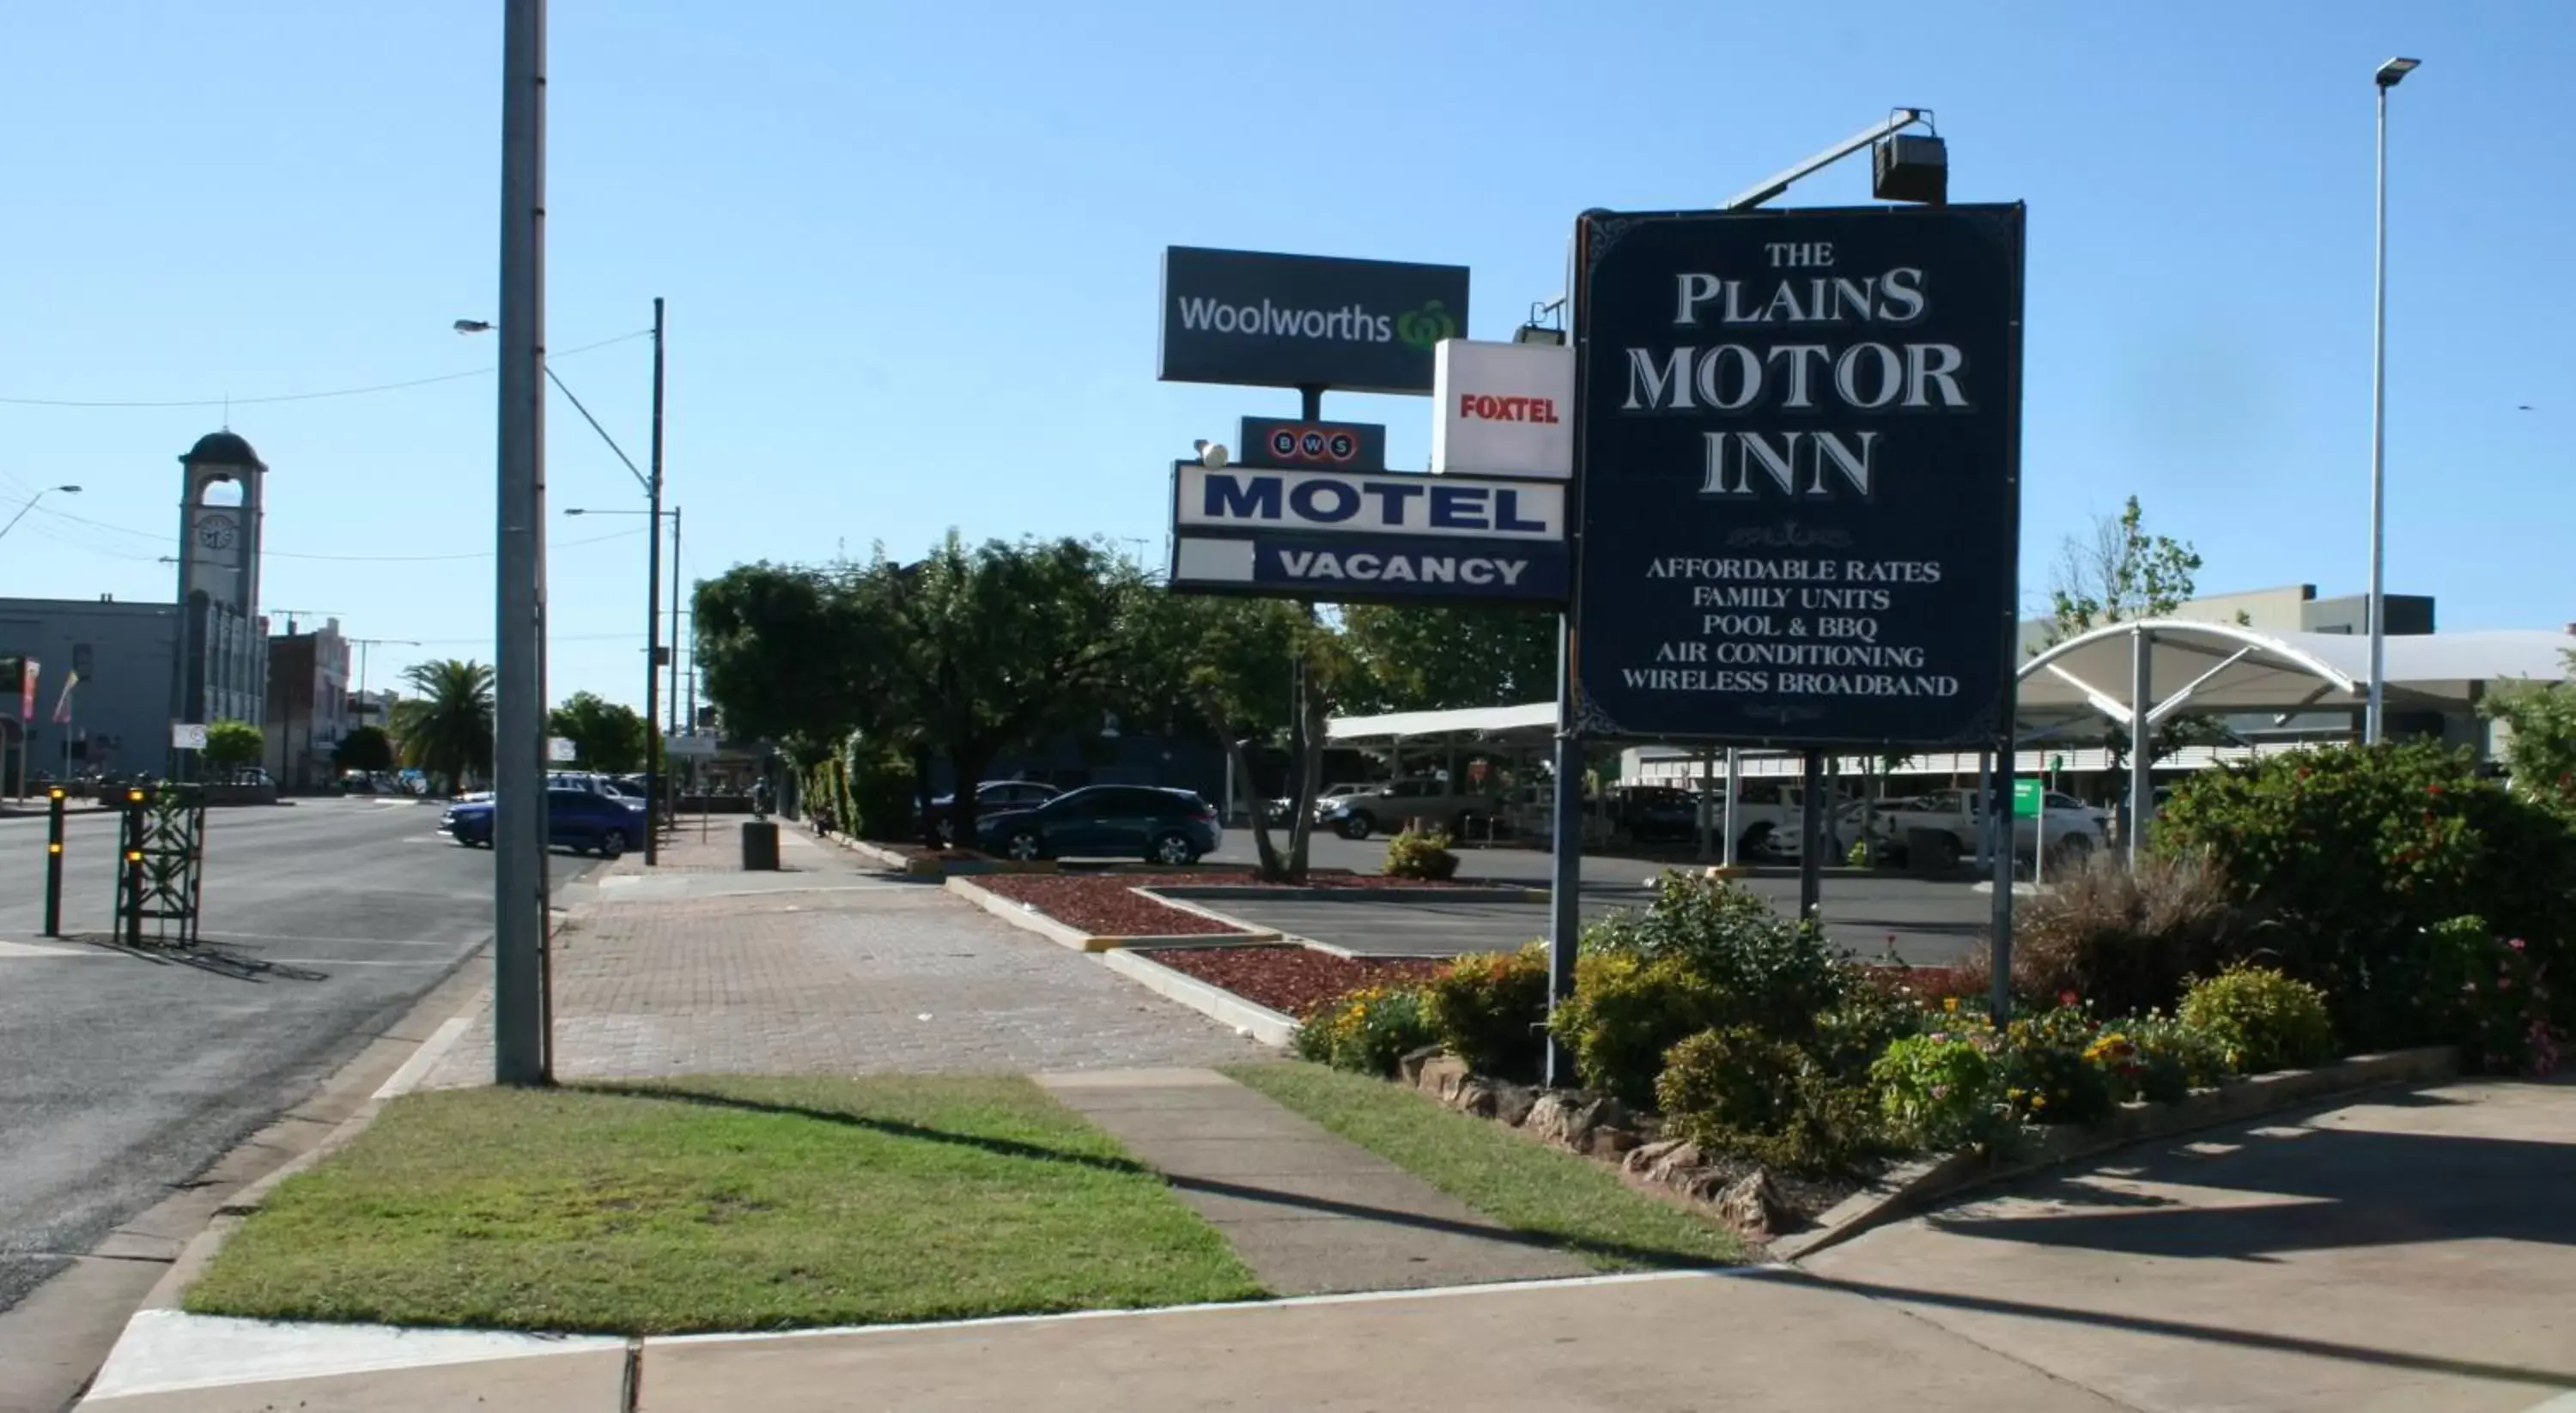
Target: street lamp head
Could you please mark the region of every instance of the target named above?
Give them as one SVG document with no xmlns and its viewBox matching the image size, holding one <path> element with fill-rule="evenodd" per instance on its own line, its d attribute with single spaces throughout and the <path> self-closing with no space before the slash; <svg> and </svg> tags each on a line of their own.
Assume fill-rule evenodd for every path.
<svg viewBox="0 0 2576 1413">
<path fill-rule="evenodd" d="M 81 493 L 83 488 L 79 485 L 72 484 L 58 486 L 53 488 L 56 492 L 75 494 Z"/>
<path fill-rule="evenodd" d="M 2375 73 L 2375 82 L 2380 89 L 2394 88 L 2408 74 L 2421 65 L 2420 60 L 2404 57 L 2393 57 L 2380 66 Z"/>
<path fill-rule="evenodd" d="M 585 508 L 574 507 L 564 509 L 562 513 L 567 516 L 579 516 L 586 513 Z"/>
<path fill-rule="evenodd" d="M 453 330 L 460 335 L 472 334 L 491 331 L 494 327 L 490 321 L 459 318 L 452 323 Z"/>
</svg>

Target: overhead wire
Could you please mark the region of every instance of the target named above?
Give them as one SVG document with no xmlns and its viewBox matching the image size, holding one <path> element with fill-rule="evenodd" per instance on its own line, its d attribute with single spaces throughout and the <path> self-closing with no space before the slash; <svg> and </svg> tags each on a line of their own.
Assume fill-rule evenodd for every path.
<svg viewBox="0 0 2576 1413">
<path fill-rule="evenodd" d="M 497 365 L 407 380 L 345 388 L 257 396 L 167 400 L 78 399 L 0 396 L 0 405 L 66 409 L 127 410 L 218 408 L 323 400 L 396 391 L 489 375 L 497 371 Z M 568 358 L 651 335 L 649 328 L 546 355 L 549 361 Z"/>
</svg>

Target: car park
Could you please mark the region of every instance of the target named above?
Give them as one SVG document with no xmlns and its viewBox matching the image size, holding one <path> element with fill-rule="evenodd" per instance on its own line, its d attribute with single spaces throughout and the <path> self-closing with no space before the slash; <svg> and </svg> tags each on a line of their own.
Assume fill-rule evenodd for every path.
<svg viewBox="0 0 2576 1413">
<path fill-rule="evenodd" d="M 1190 864 L 1221 846 L 1223 834 L 1215 807 L 1192 791 L 1158 787 L 1109 785 L 1086 787 L 1063 793 L 1032 807 L 983 816 L 976 823 L 978 846 L 985 852 L 1017 860 L 1058 859 L 1073 857 L 1134 858 L 1175 866 Z"/>
<path fill-rule="evenodd" d="M 646 821 L 642 811 L 619 798 L 572 786 L 558 786 L 547 789 L 548 845 L 615 859 L 630 849 L 641 849 L 645 842 Z M 493 847 L 495 801 L 488 796 L 480 800 L 462 800 L 447 807 L 438 830 L 463 847 Z"/>
<path fill-rule="evenodd" d="M 1317 820 L 1348 839 L 1363 840 L 1382 830 L 1401 829 L 1416 821 L 1455 838 L 1464 837 L 1469 820 L 1489 819 L 1499 811 L 1500 800 L 1482 791 L 1460 791 L 1442 779 L 1426 777 L 1388 782 L 1318 804 Z"/>
</svg>

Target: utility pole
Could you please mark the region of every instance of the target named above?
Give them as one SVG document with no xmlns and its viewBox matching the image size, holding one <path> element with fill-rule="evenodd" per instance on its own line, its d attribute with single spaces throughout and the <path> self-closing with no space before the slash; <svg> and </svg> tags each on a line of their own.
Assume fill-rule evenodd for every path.
<svg viewBox="0 0 2576 1413">
<path fill-rule="evenodd" d="M 502 342 L 498 405 L 496 696 L 494 775 L 495 1079 L 500 1085 L 529 1086 L 550 1083 L 544 953 L 548 925 L 545 703 L 543 619 L 544 293 L 545 0 L 505 0 L 503 139 L 498 333 Z"/>
<path fill-rule="evenodd" d="M 664 484 L 664 438 L 665 300 L 657 295 L 653 302 L 653 371 L 648 486 L 648 645 L 646 665 L 647 791 L 646 867 L 657 866 L 662 802 L 668 791 L 663 778 L 662 738 L 658 729 L 661 642 L 660 635 L 660 530 Z"/>
</svg>

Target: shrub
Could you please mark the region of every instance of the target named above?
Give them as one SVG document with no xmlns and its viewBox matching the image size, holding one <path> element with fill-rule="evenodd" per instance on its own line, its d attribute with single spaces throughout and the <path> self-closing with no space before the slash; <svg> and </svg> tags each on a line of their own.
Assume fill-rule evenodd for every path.
<svg viewBox="0 0 2576 1413">
<path fill-rule="evenodd" d="M 1549 972 L 1546 944 L 1534 942 L 1514 953 L 1473 954 L 1459 957 L 1424 987 L 1424 1013 L 1437 1040 L 1481 1073 L 1517 1078 L 1534 1077 L 1544 1047 L 1543 1032 L 1548 1010 Z"/>
<path fill-rule="evenodd" d="M 2273 968 L 2240 965 L 2212 978 L 2194 983 L 2184 998 L 2180 1012 L 2183 1024 L 2204 1034 L 2219 1047 L 2229 1070 L 2239 1073 L 2258 1073 L 2311 1066 L 2333 1056 L 2333 1029 L 2322 992 Z"/>
<path fill-rule="evenodd" d="M 1727 1025 L 1749 1025 L 1772 1037 L 1795 1041 L 1811 1035 L 1817 1015 L 1840 1001 L 1854 981 L 1818 925 L 1783 919 L 1766 900 L 1726 880 L 1671 871 L 1660 880 L 1654 900 L 1643 913 L 1619 912 L 1587 929 L 1581 942 L 1584 951 L 1631 955 L 1645 962 L 1676 961 L 1698 975 L 1728 999 Z"/>
<path fill-rule="evenodd" d="M 1995 1053 L 1999 1044 L 1992 1031 L 1973 1024 L 1947 1027 L 1895 1040 L 1872 1066 L 1871 1077 L 1878 1089 L 1881 1110 L 1896 1135 L 1916 1147 L 1937 1152 L 1992 1145 L 2010 1128 L 2010 1116 L 2003 1101 Z"/>
<path fill-rule="evenodd" d="M 2481 914 L 2505 937 L 2521 936 L 2555 966 L 2570 943 L 2565 919 L 2576 902 L 2576 835 L 2539 803 L 2479 778 L 2468 754 L 2416 742 L 2310 750 L 2197 774 L 2177 789 L 2155 827 L 2155 848 L 2167 856 L 2201 855 L 2221 866 L 2233 895 L 2264 919 L 2263 944 L 2285 972 L 2325 988 L 2338 1030 L 2356 1044 L 2375 1048 L 2441 1039 L 2450 1007 L 2435 984 L 2427 930 L 2452 917 Z"/>
<path fill-rule="evenodd" d="M 1672 1047 L 1655 1088 L 1668 1133 L 1695 1143 L 1705 1152 L 1736 1156 L 1792 1172 L 1845 1172 L 1884 1146 L 1865 1088 L 1836 1082 L 1796 1047 L 1744 1025 L 1701 1032 Z"/>
<path fill-rule="evenodd" d="M 2556 1070 L 2560 1046 L 2552 1010 L 2552 987 L 2547 964 L 2538 959 L 2525 938 L 2499 939 L 2479 917 L 2464 915 L 2429 929 L 2436 987 L 2454 1008 L 2451 1038 L 2469 1050 L 2474 1061 L 2485 1069 L 2542 1076 Z"/>
<path fill-rule="evenodd" d="M 2106 1025 L 2097 1045 L 2114 1038 L 2124 1040 L 2134 1055 L 2135 1071 L 2124 1084 L 2120 1069 L 2113 1067 L 2113 1086 L 2118 1097 L 2177 1103 L 2193 1089 L 2212 1087 L 2227 1074 L 2223 1048 L 2203 1032 L 2162 1011 L 2152 1011 Z"/>
<path fill-rule="evenodd" d="M 1854 986 L 1841 1003 L 1819 1014 L 1806 1051 L 1819 1066 L 1843 1082 L 1856 1083 L 1867 1080 L 1875 1060 L 1899 1039 L 1915 1034 L 1931 1014 L 1909 990 L 1893 985 L 1877 984 Z"/>
<path fill-rule="evenodd" d="M 1424 1014 L 1424 999 L 1420 992 L 1405 988 L 1371 987 L 1353 991 L 1317 1009 L 1296 1031 L 1296 1048 L 1300 1057 L 1336 1068 L 1385 1077 L 1393 1074 L 1402 1055 L 1432 1043 L 1435 1035 Z"/>
<path fill-rule="evenodd" d="M 2018 907 L 2014 930 L 2013 992 L 2043 1006 L 2070 992 L 2112 1015 L 2174 1006 L 2189 976 L 2210 974 L 2241 955 L 2246 930 L 2221 869 L 2202 855 L 2143 859 L 2134 871 L 2111 854 L 2097 854 L 2055 880 L 2036 897 Z M 1981 991 L 1991 975 L 1990 958 L 1981 950 L 1965 960 L 1968 979 Z"/>
<path fill-rule="evenodd" d="M 1454 876 L 1460 865 L 1459 857 L 1449 850 L 1449 837 L 1439 832 L 1418 833 L 1408 830 L 1392 837 L 1389 841 L 1384 871 L 1390 877 L 1430 880 L 1448 880 Z"/>
<path fill-rule="evenodd" d="M 2097 1048 L 2101 1033 L 2089 1013 L 2079 1006 L 2062 1006 L 2033 1016 L 2012 1020 L 2006 1026 L 1998 1059 L 2006 1106 L 2017 1121 L 2040 1124 L 2076 1124 L 2093 1122 L 2107 1115 L 2115 1102 L 2109 1052 Z"/>
<path fill-rule="evenodd" d="M 1653 1105 L 1665 1053 L 1679 1042 L 1711 1026 L 1728 1011 L 1727 998 L 1676 957 L 1645 962 L 1629 952 L 1579 956 L 1575 992 L 1550 1020 L 1551 1029 L 1570 1051 L 1586 1084 L 1636 1106 Z"/>
</svg>

